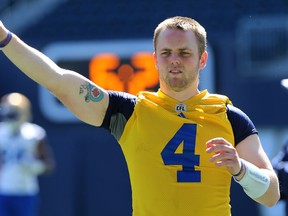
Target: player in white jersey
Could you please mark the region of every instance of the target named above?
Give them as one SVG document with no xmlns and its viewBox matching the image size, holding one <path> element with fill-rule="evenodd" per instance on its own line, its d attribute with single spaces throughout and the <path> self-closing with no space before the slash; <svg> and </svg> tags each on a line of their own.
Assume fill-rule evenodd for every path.
<svg viewBox="0 0 288 216">
<path fill-rule="evenodd" d="M 18 93 L 12 93 L 2 97 L 0 107 L 0 115 L 1 119 L 0 126 L 0 216 L 36 216 L 38 212 L 38 196 L 39 194 L 38 175 L 52 171 L 54 164 L 50 149 L 45 142 L 46 137 L 46 133 L 44 129 L 38 125 L 31 123 L 31 104 L 27 97 Z"/>
</svg>

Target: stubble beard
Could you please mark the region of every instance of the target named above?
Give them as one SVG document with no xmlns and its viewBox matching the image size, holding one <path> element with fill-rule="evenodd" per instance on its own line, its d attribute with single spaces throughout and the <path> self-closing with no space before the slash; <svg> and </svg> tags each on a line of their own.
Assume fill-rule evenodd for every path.
<svg viewBox="0 0 288 216">
<path fill-rule="evenodd" d="M 167 75 L 167 76 L 160 78 L 167 88 L 176 92 L 180 92 L 185 90 L 191 86 L 198 78 L 198 76 L 194 75 L 195 76 L 185 77 L 186 76 L 178 77 L 169 77 L 169 75 Z"/>
<path fill-rule="evenodd" d="M 187 87 L 188 89 L 188 84 L 189 84 L 187 80 L 186 79 L 172 78 L 167 78 L 165 81 L 165 82 L 169 89 L 174 90 L 172 91 L 180 92 L 186 89 Z"/>
</svg>

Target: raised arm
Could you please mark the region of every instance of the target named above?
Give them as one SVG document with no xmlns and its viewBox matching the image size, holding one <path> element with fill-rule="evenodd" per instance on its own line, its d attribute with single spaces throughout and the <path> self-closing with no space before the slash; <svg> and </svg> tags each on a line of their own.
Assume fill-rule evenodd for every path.
<svg viewBox="0 0 288 216">
<path fill-rule="evenodd" d="M 28 45 L 13 33 L 10 41 L 2 50 L 7 57 L 24 73 L 33 80 L 46 88 L 50 91 L 67 107 L 81 120 L 91 125 L 100 126 L 104 118 L 109 100 L 108 94 L 106 91 L 78 73 L 73 71 L 64 69 L 59 67 L 50 59 L 42 53 Z M 6 41 L 9 31 L 0 20 L 0 42 Z"/>
</svg>

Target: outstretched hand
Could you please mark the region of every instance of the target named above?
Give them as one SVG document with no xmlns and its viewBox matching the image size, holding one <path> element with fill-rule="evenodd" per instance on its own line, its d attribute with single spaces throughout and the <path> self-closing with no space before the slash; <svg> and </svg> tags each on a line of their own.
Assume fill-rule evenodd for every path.
<svg viewBox="0 0 288 216">
<path fill-rule="evenodd" d="M 226 140 L 222 138 L 216 138 L 209 140 L 206 144 L 207 147 L 206 152 L 209 153 L 215 153 L 210 157 L 210 162 L 215 163 L 216 166 L 223 166 L 227 167 L 228 171 L 233 175 L 239 172 L 241 168 L 241 161 L 235 148 Z"/>
</svg>

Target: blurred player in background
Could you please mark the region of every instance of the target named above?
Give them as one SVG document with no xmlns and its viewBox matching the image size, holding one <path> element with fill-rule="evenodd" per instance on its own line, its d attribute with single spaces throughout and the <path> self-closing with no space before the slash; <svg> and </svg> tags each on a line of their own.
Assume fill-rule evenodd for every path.
<svg viewBox="0 0 288 216">
<path fill-rule="evenodd" d="M 285 142 L 283 147 L 282 148 L 272 160 L 272 163 L 273 167 L 277 174 L 279 180 L 280 188 L 280 200 L 284 202 L 285 202 L 285 215 L 288 216 L 288 138 Z M 285 79 L 281 80 L 281 85 L 286 92 L 288 92 L 288 79 Z"/>
<path fill-rule="evenodd" d="M 272 159 L 272 164 L 277 174 L 279 180 L 280 188 L 280 200 L 284 202 L 285 202 L 285 215 L 288 216 L 288 139 L 279 153 Z"/>
<path fill-rule="evenodd" d="M 281 85 L 287 92 L 288 90 L 288 79 L 282 79 L 281 81 Z"/>
<path fill-rule="evenodd" d="M 0 216 L 34 216 L 38 215 L 39 200 L 38 199 L 39 192 L 38 175 L 51 172 L 54 167 L 54 161 L 49 146 L 45 143 L 46 133 L 43 128 L 30 122 L 32 117 L 30 100 L 20 93 L 11 93 L 2 97 L 0 105 L 0 184 Z"/>
<path fill-rule="evenodd" d="M 28 76 L 48 89 L 81 120 L 89 124 L 108 129 L 115 137 L 121 146 L 127 162 L 132 190 L 133 216 L 231 216 L 230 205 L 230 188 L 232 176 L 243 188 L 247 195 L 256 201 L 266 206 L 273 206 L 279 199 L 278 179 L 268 158 L 262 146 L 255 126 L 246 114 L 232 105 L 231 101 L 226 96 L 210 93 L 206 90 L 200 91 L 198 87 L 200 71 L 205 68 L 208 57 L 206 37 L 206 31 L 198 22 L 190 18 L 177 16 L 165 20 L 156 27 L 154 34 L 154 55 L 155 65 L 159 74 L 160 89 L 156 92 L 140 92 L 137 96 L 115 91 L 107 91 L 78 73 L 61 68 L 45 55 L 23 42 L 20 38 L 13 34 L 0 23 L 0 45 L 5 55 L 21 70 Z"/>
</svg>

